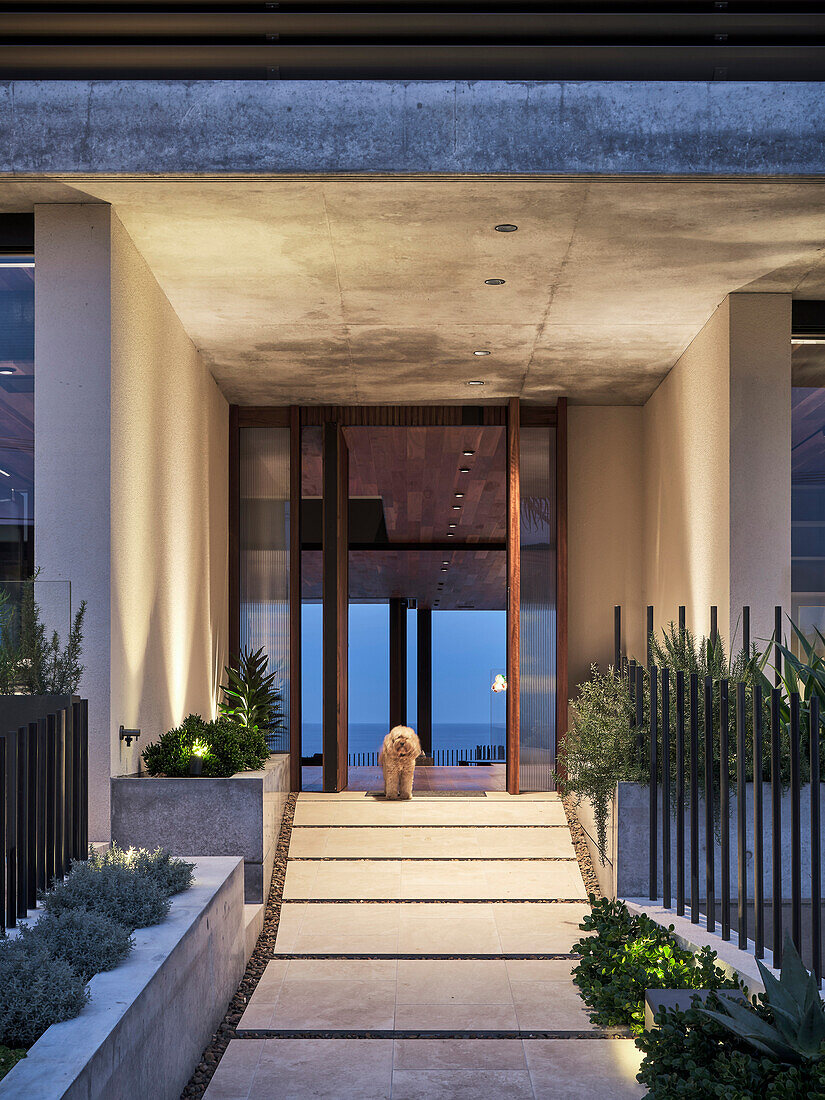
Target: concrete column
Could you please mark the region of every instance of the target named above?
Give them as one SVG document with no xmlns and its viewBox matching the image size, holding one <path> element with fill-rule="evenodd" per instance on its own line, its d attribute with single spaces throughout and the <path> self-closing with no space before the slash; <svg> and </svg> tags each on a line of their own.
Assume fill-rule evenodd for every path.
<svg viewBox="0 0 825 1100">
<path fill-rule="evenodd" d="M 111 391 L 110 206 L 84 204 L 35 206 L 36 293 L 35 298 L 35 500 L 36 560 L 42 580 L 71 582 L 74 607 L 84 598 L 88 604 L 83 655 L 84 673 L 81 690 L 89 699 L 90 837 L 95 840 L 109 835 L 109 785 L 114 737 L 110 717 L 110 651 L 111 629 L 110 576 L 110 407 Z"/>
<path fill-rule="evenodd" d="M 752 638 L 765 640 L 771 633 L 774 604 L 790 608 L 790 471 L 791 295 L 782 294 L 741 294 L 729 295 L 695 338 L 644 408 L 644 482 L 645 603 L 654 604 L 656 629 L 676 618 L 679 604 L 687 606 L 687 626 L 701 636 L 709 632 L 709 606 L 719 607 L 719 629 L 726 641 L 741 642 L 740 609 L 745 602 L 752 607 Z"/>
</svg>

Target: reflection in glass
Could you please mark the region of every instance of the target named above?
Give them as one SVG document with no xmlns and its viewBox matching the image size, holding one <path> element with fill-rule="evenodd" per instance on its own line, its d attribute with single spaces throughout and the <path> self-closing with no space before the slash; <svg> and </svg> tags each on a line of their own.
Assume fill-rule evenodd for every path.
<svg viewBox="0 0 825 1100">
<path fill-rule="evenodd" d="M 289 427 L 256 427 L 239 429 L 240 565 L 240 643 L 242 649 L 256 650 L 263 647 L 269 658 L 269 671 L 277 671 L 283 702 L 281 726 L 269 737 L 272 751 L 288 752 L 289 676 L 289 463 L 290 450 Z"/>
<path fill-rule="evenodd" d="M 556 641 L 556 582 L 555 429 L 546 427 L 522 427 L 520 435 L 521 554 L 520 655 L 520 786 L 523 791 L 553 789 L 552 775 L 555 763 Z"/>
<path fill-rule="evenodd" d="M 794 387 L 792 391 L 792 464 L 791 543 L 792 565 L 792 618 L 813 641 L 816 627 L 825 635 L 825 389 Z"/>
<path fill-rule="evenodd" d="M 32 574 L 34 566 L 34 269 L 32 258 L 0 257 L 0 582 L 18 582 Z"/>
</svg>

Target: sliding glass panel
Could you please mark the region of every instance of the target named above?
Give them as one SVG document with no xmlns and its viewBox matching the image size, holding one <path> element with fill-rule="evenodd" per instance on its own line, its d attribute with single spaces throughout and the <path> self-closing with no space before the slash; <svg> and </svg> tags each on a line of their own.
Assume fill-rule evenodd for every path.
<svg viewBox="0 0 825 1100">
<path fill-rule="evenodd" d="M 520 682 L 520 788 L 525 791 L 553 789 L 556 735 L 556 556 L 555 429 L 547 427 L 522 427 L 520 434 L 520 525 L 521 529 Z"/>
<path fill-rule="evenodd" d="M 257 427 L 239 429 L 240 556 L 240 649 L 254 651 L 263 648 L 268 658 L 268 669 L 277 673 L 277 684 L 282 696 L 281 713 L 267 735 L 271 751 L 286 752 L 289 748 L 289 476 L 290 434 L 288 427 Z"/>
</svg>

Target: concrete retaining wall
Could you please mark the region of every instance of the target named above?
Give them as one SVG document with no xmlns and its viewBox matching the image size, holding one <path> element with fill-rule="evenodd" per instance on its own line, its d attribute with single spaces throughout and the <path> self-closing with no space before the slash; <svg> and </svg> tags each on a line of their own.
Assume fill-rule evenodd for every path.
<svg viewBox="0 0 825 1100">
<path fill-rule="evenodd" d="M 135 932 L 135 948 L 125 962 L 112 971 L 96 975 L 88 985 L 92 1000 L 75 1019 L 51 1026 L 0 1084 L 0 1099 L 11 1100 L 133 1100 L 138 1096 L 155 1100 L 178 1100 L 238 986 L 246 964 L 246 944 L 242 862 L 236 857 L 198 859 L 193 888 L 173 898 L 170 916 L 160 925 Z"/>
<path fill-rule="evenodd" d="M 123 847 L 164 847 L 178 854 L 193 856 L 241 856 L 244 861 L 245 896 L 247 902 L 263 902 L 270 882 L 276 846 L 289 787 L 289 759 L 287 754 L 274 754 L 261 770 L 240 773 L 225 779 L 186 778 L 116 777 L 111 780 L 112 800 L 112 840 Z"/>
<path fill-rule="evenodd" d="M 595 815 L 590 800 L 583 800 L 578 809 L 580 821 L 585 831 L 592 863 L 603 894 L 610 897 L 647 897 L 649 889 L 649 788 L 631 783 L 619 782 L 608 810 L 606 853 L 602 862 L 597 842 Z M 801 798 L 802 842 L 801 847 L 802 888 L 804 896 L 810 897 L 810 785 L 802 787 Z M 764 897 L 772 898 L 771 868 L 772 850 L 770 785 L 763 785 L 763 833 Z M 782 843 L 781 848 L 783 896 L 789 898 L 791 889 L 790 828 L 790 792 L 784 791 L 782 798 Z M 747 784 L 747 826 L 746 837 L 748 897 L 753 897 L 753 784 Z M 737 897 L 736 832 L 736 795 L 731 793 L 729 825 L 731 842 L 731 897 Z M 704 799 L 699 800 L 699 843 L 700 897 L 705 897 L 705 850 Z M 675 817 L 671 812 L 671 846 L 672 890 L 676 883 L 676 846 Z M 718 899 L 721 878 L 721 859 L 718 835 L 714 843 L 715 884 Z M 689 840 L 689 808 L 685 810 L 685 873 L 688 886 L 690 871 Z M 662 797 L 660 789 L 658 799 L 659 841 L 659 868 L 657 890 L 661 895 L 661 825 Z M 820 819 L 825 821 L 825 785 L 820 784 Z"/>
</svg>

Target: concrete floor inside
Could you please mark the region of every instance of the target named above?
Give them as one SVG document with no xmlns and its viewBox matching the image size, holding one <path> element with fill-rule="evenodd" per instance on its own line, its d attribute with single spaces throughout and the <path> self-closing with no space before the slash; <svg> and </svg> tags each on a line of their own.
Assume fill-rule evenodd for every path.
<svg viewBox="0 0 825 1100">
<path fill-rule="evenodd" d="M 275 950 L 206 1093 L 206 1100 L 263 1100 L 352 1097 L 362 1100 L 487 1097 L 636 1100 L 644 1091 L 635 1079 L 640 1057 L 631 1038 L 593 1026 L 570 978 L 579 923 L 589 907 L 563 806 L 556 794 L 438 798 L 421 791 L 411 802 L 387 802 L 354 791 L 336 795 L 302 792 L 296 807 Z"/>
</svg>

